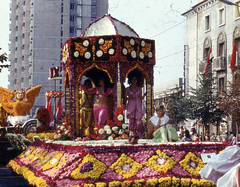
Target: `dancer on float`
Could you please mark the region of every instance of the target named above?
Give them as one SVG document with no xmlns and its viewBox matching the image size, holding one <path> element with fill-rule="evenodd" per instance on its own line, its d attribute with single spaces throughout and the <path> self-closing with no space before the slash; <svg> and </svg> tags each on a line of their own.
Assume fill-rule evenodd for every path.
<svg viewBox="0 0 240 187">
<path fill-rule="evenodd" d="M 94 118 L 93 111 L 93 107 L 95 95 L 93 94 L 88 94 L 82 90 L 80 92 L 80 128 L 82 129 L 81 134 L 81 136 L 85 137 L 82 140 L 91 140 L 90 135 L 93 135 L 94 133 L 94 129 L 96 122 Z M 88 90 L 92 88 L 92 84 L 90 79 L 86 79 L 84 82 L 84 88 Z M 77 138 L 77 140 L 81 140 L 81 139 L 82 138 Z"/>
<path fill-rule="evenodd" d="M 176 129 L 169 124 L 169 118 L 166 114 L 165 116 L 165 107 L 162 105 L 158 107 L 156 107 L 156 110 L 157 116 L 152 116 L 149 120 L 149 124 L 148 139 L 151 139 L 153 134 L 153 141 L 156 142 L 166 143 L 176 141 L 178 141 L 178 135 Z"/>
<path fill-rule="evenodd" d="M 108 87 L 108 84 L 107 79 L 102 78 L 104 77 L 100 77 L 98 83 L 95 88 L 86 89 L 86 87 L 82 85 L 81 84 L 81 89 L 83 89 L 85 93 L 90 94 L 96 94 L 96 100 L 93 107 L 93 111 L 94 115 L 97 125 L 97 129 L 99 130 L 101 126 L 106 124 L 106 122 L 108 114 L 108 104 L 107 106 L 108 97 L 109 95 L 113 95 L 113 90 Z M 100 135 L 94 140 L 98 140 L 102 139 L 102 136 Z"/>
<path fill-rule="evenodd" d="M 143 138 L 144 133 L 144 129 L 142 121 L 143 114 L 142 107 L 142 101 L 145 95 L 146 94 L 142 95 L 142 90 L 140 86 L 140 82 L 136 75 L 128 78 L 128 84 L 131 85 L 127 88 L 126 89 L 124 95 L 124 103 L 128 102 L 127 103 L 127 117 L 129 120 L 129 124 L 130 136 L 138 135 L 138 138 Z"/>
</svg>

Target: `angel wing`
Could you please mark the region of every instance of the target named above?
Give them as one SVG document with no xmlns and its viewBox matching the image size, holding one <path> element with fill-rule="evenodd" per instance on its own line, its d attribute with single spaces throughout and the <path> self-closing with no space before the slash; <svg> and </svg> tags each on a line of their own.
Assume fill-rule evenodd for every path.
<svg viewBox="0 0 240 187">
<path fill-rule="evenodd" d="M 0 102 L 3 103 L 1 102 L 6 102 L 7 100 L 7 102 L 11 100 L 13 100 L 13 99 L 15 96 L 14 91 L 1 87 L 0 88 Z"/>
<path fill-rule="evenodd" d="M 36 98 L 39 94 L 42 87 L 43 86 L 40 85 L 36 86 L 30 89 L 26 92 L 26 99 L 29 100 L 35 100 L 35 96 Z"/>
</svg>

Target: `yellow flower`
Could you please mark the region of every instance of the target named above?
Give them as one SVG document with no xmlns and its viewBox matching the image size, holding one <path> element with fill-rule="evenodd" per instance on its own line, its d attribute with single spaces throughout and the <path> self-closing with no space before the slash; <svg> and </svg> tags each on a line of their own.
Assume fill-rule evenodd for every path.
<svg viewBox="0 0 240 187">
<path fill-rule="evenodd" d="M 159 184 L 158 186 L 161 187 L 171 187 L 171 177 L 162 177 L 158 180 Z"/>
<path fill-rule="evenodd" d="M 99 182 L 95 183 L 96 185 L 96 187 L 106 187 L 107 184 L 103 182 Z"/>
<path fill-rule="evenodd" d="M 189 187 L 190 183 L 191 185 L 191 180 L 187 178 L 181 178 L 181 187 Z"/>
<path fill-rule="evenodd" d="M 84 184 L 84 187 L 94 187 L 94 184 Z"/>
<path fill-rule="evenodd" d="M 123 182 L 122 183 L 122 187 L 131 187 L 132 181 L 125 181 Z"/>
<path fill-rule="evenodd" d="M 180 185 L 180 179 L 175 177 L 173 177 L 172 180 L 172 187 L 179 187 Z"/>
<path fill-rule="evenodd" d="M 154 178 L 155 179 L 151 179 L 147 180 L 145 185 L 143 186 L 146 187 L 155 187 L 157 185 L 158 181 L 158 179 Z"/>
<path fill-rule="evenodd" d="M 120 187 L 121 186 L 121 182 L 119 181 L 112 181 L 114 182 L 109 182 L 109 187 Z"/>
<path fill-rule="evenodd" d="M 117 173 L 125 177 L 125 178 L 129 178 L 135 176 L 142 167 L 142 165 L 138 163 L 123 153 L 119 159 L 108 168 L 115 170 L 114 171 Z M 124 167 L 128 168 L 129 169 L 124 169 Z"/>
<path fill-rule="evenodd" d="M 199 174 L 199 172 L 205 165 L 200 158 L 195 155 L 194 153 L 190 152 L 185 156 L 185 158 L 179 162 L 179 164 L 183 169 L 187 171 L 191 174 L 195 176 L 199 176 L 198 172 Z M 191 161 L 193 161 L 198 163 L 198 165 L 194 170 L 194 168 L 189 166 L 188 163 Z"/>
<path fill-rule="evenodd" d="M 75 170 L 73 170 L 71 174 L 70 174 L 72 178 L 77 179 L 85 179 L 89 177 L 93 179 L 97 179 L 107 170 L 107 166 L 103 163 L 98 160 L 92 155 L 88 154 L 88 155 L 84 157 L 82 161 Z M 80 172 L 81 166 L 88 162 L 93 164 L 93 169 L 91 171 L 83 173 Z"/>
<path fill-rule="evenodd" d="M 170 170 L 175 166 L 176 162 L 175 162 L 163 152 L 162 152 L 159 150 L 158 150 L 156 151 L 157 155 L 153 155 L 150 159 L 149 157 L 149 160 L 144 164 L 148 167 L 156 171 L 161 173 L 165 173 L 169 170 Z M 161 160 L 166 160 L 166 162 L 161 165 L 159 165 L 157 160 L 162 157 L 163 158 L 159 161 L 161 162 Z"/>
</svg>

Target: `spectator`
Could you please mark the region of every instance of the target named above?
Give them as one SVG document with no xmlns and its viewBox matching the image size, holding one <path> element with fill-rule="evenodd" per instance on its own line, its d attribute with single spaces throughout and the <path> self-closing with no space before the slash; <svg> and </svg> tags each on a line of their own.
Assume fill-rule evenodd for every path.
<svg viewBox="0 0 240 187">
<path fill-rule="evenodd" d="M 192 139 L 188 130 L 186 129 L 184 133 L 184 137 L 183 137 L 182 141 L 191 141 Z"/>
<path fill-rule="evenodd" d="M 210 141 L 216 141 L 215 133 L 212 133 L 212 136 L 210 137 Z"/>
<path fill-rule="evenodd" d="M 199 141 L 204 141 L 204 137 L 202 132 L 201 132 L 199 137 Z"/>
<path fill-rule="evenodd" d="M 217 141 L 222 142 L 223 141 L 221 136 L 219 132 L 216 138 Z"/>
<path fill-rule="evenodd" d="M 193 141 L 197 141 L 198 143 L 199 139 L 198 134 L 196 133 L 194 133 L 193 140 Z"/>
<path fill-rule="evenodd" d="M 206 132 L 205 135 L 205 141 L 209 141 L 210 140 L 208 132 Z"/>
</svg>

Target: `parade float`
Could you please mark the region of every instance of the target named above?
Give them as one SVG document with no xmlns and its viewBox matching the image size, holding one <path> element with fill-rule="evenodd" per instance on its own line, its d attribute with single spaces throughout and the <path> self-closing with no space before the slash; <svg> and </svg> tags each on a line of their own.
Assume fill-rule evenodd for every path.
<svg viewBox="0 0 240 187">
<path fill-rule="evenodd" d="M 15 172 L 24 176 L 32 185 L 42 187 L 48 186 L 97 187 L 104 187 L 133 186 L 137 187 L 144 186 L 148 187 L 153 186 L 205 186 L 215 186 L 215 183 L 202 179 L 198 172 L 203 168 L 205 164 L 202 159 L 201 155 L 206 154 L 217 154 L 228 146 L 228 143 L 214 142 L 189 142 L 163 143 L 155 143 L 147 139 L 140 139 L 137 144 L 130 144 L 127 139 L 116 139 L 112 138 L 107 140 L 76 141 L 36 141 L 17 157 L 9 162 L 8 166 L 12 168 Z M 141 38 L 138 35 L 133 29 L 124 23 L 108 15 L 104 16 L 92 22 L 82 33 L 79 37 L 70 38 L 63 44 L 62 57 L 65 81 L 65 106 L 66 112 L 65 123 L 71 127 L 70 134 L 72 140 L 80 136 L 80 98 L 79 94 L 80 88 L 80 82 L 83 76 L 87 77 L 92 81 L 93 85 L 97 83 L 96 75 L 102 72 L 106 74 L 114 90 L 113 98 L 109 97 L 109 114 L 107 124 L 111 129 L 123 126 L 122 118 L 120 118 L 124 109 L 122 103 L 124 83 L 133 70 L 141 73 L 141 86 L 144 87 L 147 95 L 145 103 L 147 121 L 153 114 L 153 67 L 155 63 L 155 45 L 153 40 Z"/>
</svg>

